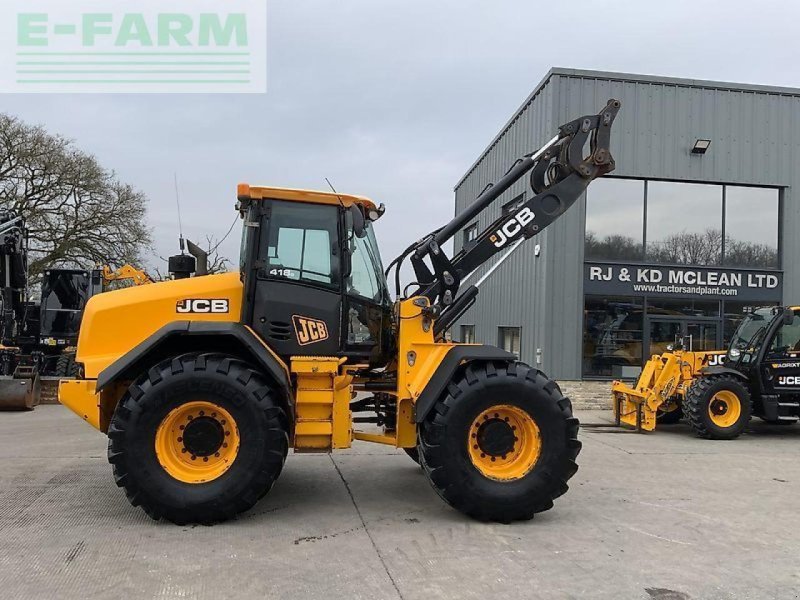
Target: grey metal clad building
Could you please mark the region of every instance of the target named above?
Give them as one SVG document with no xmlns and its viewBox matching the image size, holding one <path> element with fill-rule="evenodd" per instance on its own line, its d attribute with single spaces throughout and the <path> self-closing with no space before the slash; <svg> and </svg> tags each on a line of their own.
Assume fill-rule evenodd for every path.
<svg viewBox="0 0 800 600">
<path fill-rule="evenodd" d="M 583 198 L 549 228 L 525 244 L 484 283 L 476 304 L 452 329 L 454 339 L 502 345 L 561 380 L 597 379 L 634 375 L 648 355 L 660 352 L 679 335 L 690 337 L 694 349 L 720 348 L 726 343 L 741 316 L 759 305 L 800 302 L 800 202 L 792 196 L 800 187 L 800 90 L 795 89 L 615 73 L 553 68 L 455 186 L 455 211 L 461 211 L 491 182 L 500 177 L 517 157 L 538 148 L 564 123 L 581 115 L 596 113 L 612 96 L 623 103 L 611 136 L 616 171 L 592 183 Z M 456 252 L 531 191 L 525 177 L 455 239 Z"/>
</svg>

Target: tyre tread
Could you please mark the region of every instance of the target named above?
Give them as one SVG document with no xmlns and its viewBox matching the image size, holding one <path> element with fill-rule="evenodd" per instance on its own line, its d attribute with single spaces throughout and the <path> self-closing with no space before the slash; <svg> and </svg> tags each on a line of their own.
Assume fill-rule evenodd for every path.
<svg viewBox="0 0 800 600">
<path fill-rule="evenodd" d="M 568 490 L 568 481 L 578 470 L 576 459 L 583 445 L 577 438 L 579 426 L 578 419 L 573 417 L 571 403 L 568 398 L 561 396 L 560 388 L 540 371 L 521 362 L 507 363 L 487 363 L 471 363 L 463 371 L 462 375 L 452 381 L 420 427 L 419 448 L 420 463 L 425 471 L 434 490 L 446 503 L 477 520 L 506 522 L 531 519 L 536 513 L 548 510 L 553 507 L 553 501 Z M 544 497 L 531 502 L 524 497 L 510 506 L 506 505 L 500 514 L 495 506 L 488 506 L 464 493 L 460 482 L 451 478 L 445 467 L 446 449 L 440 442 L 447 426 L 448 414 L 459 401 L 459 397 L 490 377 L 523 378 L 532 383 L 542 398 L 551 403 L 559 411 L 567 442 L 566 447 L 552 467 L 538 476 L 545 482 Z"/>
<path fill-rule="evenodd" d="M 155 520 L 165 518 L 177 524 L 192 522 L 207 524 L 227 520 L 250 508 L 269 491 L 282 470 L 288 451 L 288 420 L 284 411 L 274 400 L 267 380 L 241 360 L 220 354 L 189 354 L 164 361 L 153 367 L 142 377 L 131 385 L 120 401 L 108 429 L 108 459 L 112 466 L 116 484 L 124 489 L 126 496 L 133 506 L 141 506 L 148 515 Z M 131 475 L 128 466 L 129 455 L 125 446 L 125 435 L 133 417 L 148 407 L 142 406 L 142 398 L 146 397 L 148 391 L 175 373 L 174 360 L 181 360 L 181 372 L 221 371 L 236 380 L 247 372 L 246 383 L 242 383 L 246 396 L 259 404 L 267 421 L 266 431 L 270 433 L 264 453 L 268 460 L 262 461 L 260 471 L 249 480 L 249 486 L 228 504 L 215 504 L 192 513 L 187 510 L 177 511 L 161 504 L 158 497 L 140 486 Z"/>
</svg>

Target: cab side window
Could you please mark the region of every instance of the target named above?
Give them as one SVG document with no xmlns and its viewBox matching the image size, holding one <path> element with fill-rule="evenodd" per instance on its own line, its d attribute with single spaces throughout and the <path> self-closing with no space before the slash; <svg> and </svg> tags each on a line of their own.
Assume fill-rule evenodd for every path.
<svg viewBox="0 0 800 600">
<path fill-rule="evenodd" d="M 352 250 L 351 257 L 351 273 L 347 280 L 347 293 L 365 298 L 377 302 L 381 301 L 381 288 L 377 278 L 376 271 L 380 266 L 371 255 L 372 250 L 367 238 L 358 238 L 353 236 L 351 243 Z"/>
<path fill-rule="evenodd" d="M 776 333 L 770 346 L 768 358 L 784 358 L 789 356 L 789 353 L 795 353 L 800 352 L 800 315 L 796 311 L 791 323 L 782 324 Z"/>
<path fill-rule="evenodd" d="M 338 286 L 339 278 L 337 247 L 337 209 L 333 206 L 312 206 L 291 202 L 273 201 L 269 224 L 269 232 L 266 251 L 267 261 L 266 275 L 271 278 L 286 279 L 302 282 Z"/>
</svg>

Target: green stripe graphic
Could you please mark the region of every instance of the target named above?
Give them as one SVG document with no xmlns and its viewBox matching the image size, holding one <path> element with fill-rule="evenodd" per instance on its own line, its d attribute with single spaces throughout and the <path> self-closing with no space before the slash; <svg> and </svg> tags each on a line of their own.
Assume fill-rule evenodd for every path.
<svg viewBox="0 0 800 600">
<path fill-rule="evenodd" d="M 182 52 L 178 51 L 168 52 L 150 52 L 146 51 L 138 52 L 63 52 L 51 51 L 49 52 L 41 51 L 39 52 L 17 52 L 17 56 L 141 56 L 145 57 L 150 56 L 250 56 L 250 52 Z"/>
<path fill-rule="evenodd" d="M 250 84 L 251 80 L 165 80 L 161 79 L 153 80 L 87 80 L 65 79 L 45 79 L 41 80 L 15 80 L 19 84 L 46 84 L 59 83 L 64 84 L 68 83 L 91 84 L 99 84 L 103 85 L 108 84 Z"/>
</svg>

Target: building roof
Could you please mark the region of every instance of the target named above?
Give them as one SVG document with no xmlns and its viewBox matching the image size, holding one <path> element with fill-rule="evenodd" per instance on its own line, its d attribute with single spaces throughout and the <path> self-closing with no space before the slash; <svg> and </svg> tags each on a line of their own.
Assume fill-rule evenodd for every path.
<svg viewBox="0 0 800 600">
<path fill-rule="evenodd" d="M 579 78 L 609 80 L 625 82 L 647 83 L 719 90 L 748 92 L 777 95 L 800 97 L 800 88 L 714 81 L 710 80 L 670 77 L 603 71 L 553 67 L 538 84 L 465 173 L 454 187 L 456 191 L 520 116 L 550 81 L 553 76 L 561 76 Z"/>
</svg>

